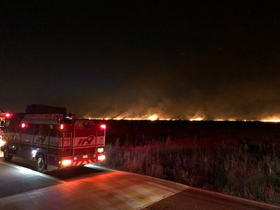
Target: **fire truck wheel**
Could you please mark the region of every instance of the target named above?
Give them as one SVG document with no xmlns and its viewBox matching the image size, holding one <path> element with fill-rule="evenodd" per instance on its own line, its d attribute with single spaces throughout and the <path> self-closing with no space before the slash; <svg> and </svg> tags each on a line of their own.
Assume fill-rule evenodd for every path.
<svg viewBox="0 0 280 210">
<path fill-rule="evenodd" d="M 11 161 L 11 160 L 13 156 L 9 154 L 7 148 L 4 152 L 4 160 L 7 161 Z"/>
<path fill-rule="evenodd" d="M 45 162 L 44 156 L 42 155 L 38 155 L 37 159 L 36 160 L 36 167 L 37 171 L 41 172 L 45 172 L 47 167 L 46 163 Z"/>
</svg>

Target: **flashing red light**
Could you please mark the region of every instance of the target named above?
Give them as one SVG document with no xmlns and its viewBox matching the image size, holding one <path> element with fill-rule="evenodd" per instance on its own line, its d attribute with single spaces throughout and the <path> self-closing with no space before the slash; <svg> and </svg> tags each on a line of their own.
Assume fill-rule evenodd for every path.
<svg viewBox="0 0 280 210">
<path fill-rule="evenodd" d="M 5 116 L 6 118 L 10 118 L 11 116 L 11 114 L 10 113 L 6 113 Z"/>
<path fill-rule="evenodd" d="M 106 125 L 105 124 L 101 124 L 103 125 L 100 125 L 100 129 L 101 128 L 105 130 L 106 129 Z"/>
<path fill-rule="evenodd" d="M 64 128 L 64 124 L 60 124 L 60 130 L 63 130 Z"/>
<path fill-rule="evenodd" d="M 21 124 L 21 128 L 26 128 L 27 126 L 27 124 L 23 123 Z"/>
</svg>

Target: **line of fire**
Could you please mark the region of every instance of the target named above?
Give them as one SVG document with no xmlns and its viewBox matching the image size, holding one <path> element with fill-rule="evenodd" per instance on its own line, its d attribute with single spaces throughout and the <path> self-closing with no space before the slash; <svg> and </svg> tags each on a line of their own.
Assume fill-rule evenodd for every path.
<svg viewBox="0 0 280 210">
<path fill-rule="evenodd" d="M 66 108 L 62 107 L 47 106 L 37 104 L 27 105 L 26 113 L 16 113 L 0 112 L 1 127 L 1 151 L 3 151 L 5 161 L 9 161 L 15 156 L 29 160 L 33 160 L 36 164 L 36 168 L 39 172 L 43 172 L 47 170 L 48 165 L 54 166 L 60 168 L 75 166 L 104 161 L 106 157 L 104 149 L 105 145 L 106 125 L 95 120 L 78 118 L 73 114 L 66 115 Z"/>
</svg>

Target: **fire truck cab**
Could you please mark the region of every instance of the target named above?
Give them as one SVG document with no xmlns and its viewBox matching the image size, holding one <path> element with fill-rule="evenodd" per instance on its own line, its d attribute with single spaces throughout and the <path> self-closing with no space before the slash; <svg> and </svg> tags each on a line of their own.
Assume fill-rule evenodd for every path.
<svg viewBox="0 0 280 210">
<path fill-rule="evenodd" d="M 4 154 L 4 161 L 10 161 L 15 156 L 21 157 L 25 159 L 36 161 L 36 167 L 38 171 L 43 172 L 47 170 L 47 166 L 50 165 L 60 168 L 82 165 L 96 162 L 105 161 L 105 155 L 104 148 L 105 144 L 106 126 L 107 125 L 98 123 L 94 120 L 86 119 L 79 119 L 74 116 L 66 116 L 66 108 L 47 106 L 46 105 L 34 105 L 28 105 L 25 113 L 21 113 L 13 114 L 11 118 L 7 121 L 3 139 L 5 143 L 1 148 Z"/>
<path fill-rule="evenodd" d="M 0 111 L 0 145 L 1 147 L 4 143 L 3 138 L 3 136 L 5 129 L 6 120 L 10 118 L 12 115 L 11 113 L 4 111 Z"/>
</svg>

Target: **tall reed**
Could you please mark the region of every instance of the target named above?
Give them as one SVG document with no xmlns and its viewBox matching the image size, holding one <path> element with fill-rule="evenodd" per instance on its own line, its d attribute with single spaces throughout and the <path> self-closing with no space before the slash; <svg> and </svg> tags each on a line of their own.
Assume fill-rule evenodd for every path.
<svg viewBox="0 0 280 210">
<path fill-rule="evenodd" d="M 190 139 L 158 141 L 152 140 L 144 145 L 136 146 L 127 142 L 121 146 L 117 144 L 109 144 L 106 146 L 107 160 L 104 164 L 108 167 L 115 169 L 137 173 L 182 183 L 190 186 L 197 187 L 259 201 L 275 204 L 280 204 L 280 155 L 279 148 L 273 144 L 268 145 L 264 144 L 255 145 L 242 142 L 207 139 L 192 138 Z"/>
</svg>

